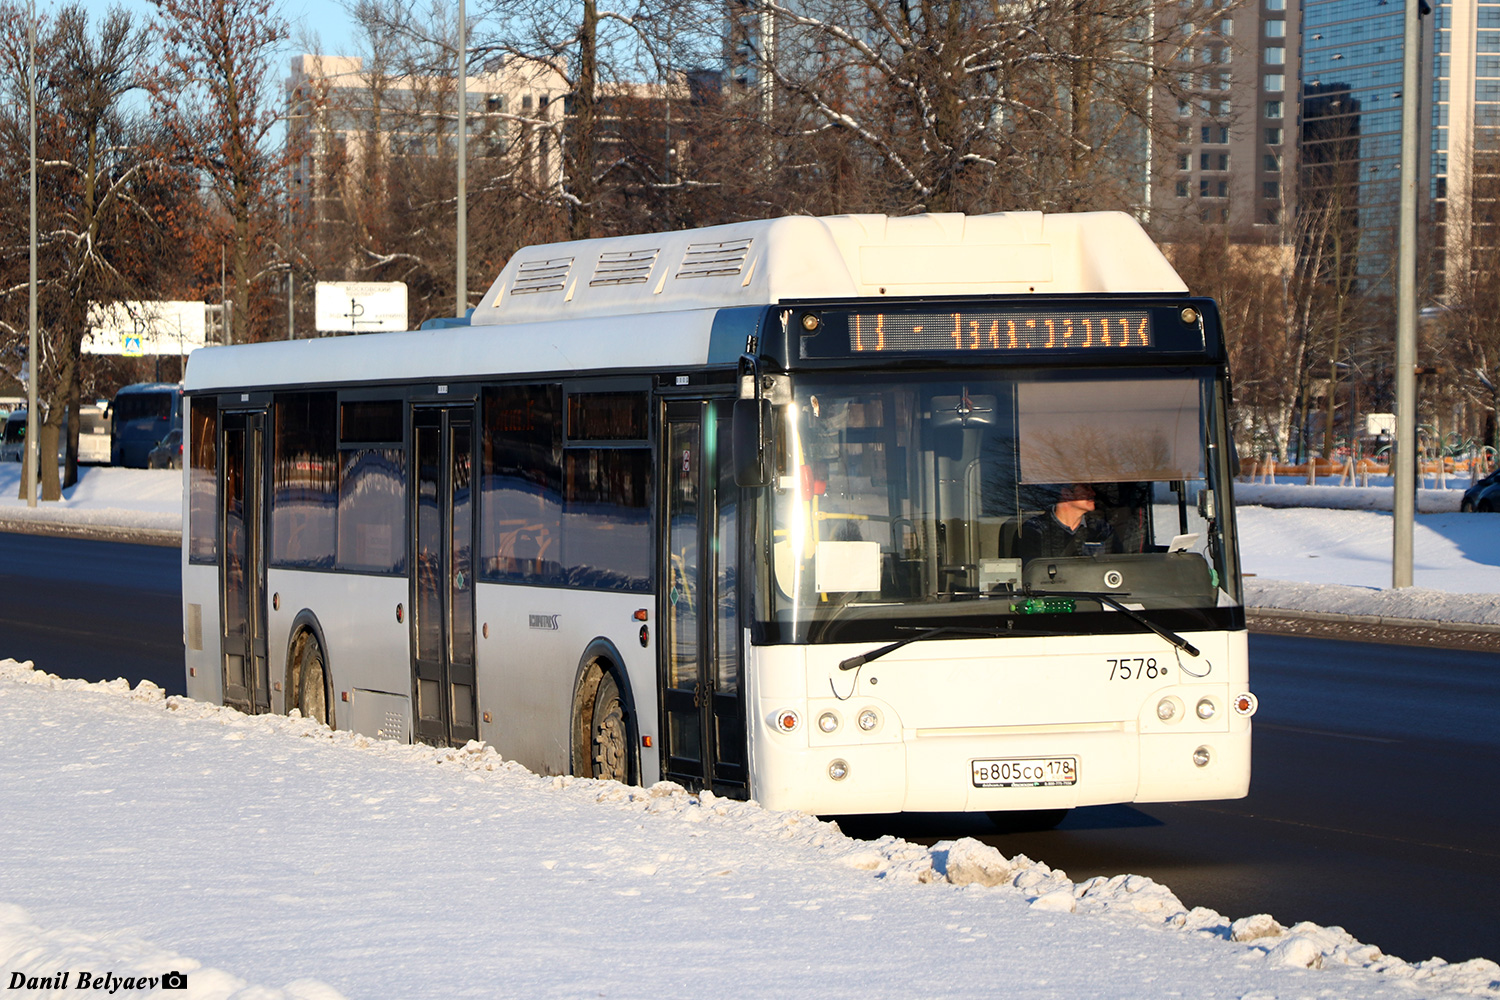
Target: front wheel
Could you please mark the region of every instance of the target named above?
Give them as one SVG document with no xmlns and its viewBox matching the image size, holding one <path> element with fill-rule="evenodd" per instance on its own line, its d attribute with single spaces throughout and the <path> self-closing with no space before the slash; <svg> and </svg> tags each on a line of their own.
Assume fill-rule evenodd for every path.
<svg viewBox="0 0 1500 1000">
<path fill-rule="evenodd" d="M 605 673 L 601 679 L 594 699 L 590 730 L 590 752 L 592 777 L 629 782 L 629 739 L 624 706 L 619 687 L 612 674 Z"/>
</svg>

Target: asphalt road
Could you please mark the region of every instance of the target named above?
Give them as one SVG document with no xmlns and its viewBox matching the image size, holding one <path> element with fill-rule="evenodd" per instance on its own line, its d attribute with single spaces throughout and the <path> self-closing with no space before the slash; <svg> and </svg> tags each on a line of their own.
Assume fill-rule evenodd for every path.
<svg viewBox="0 0 1500 1000">
<path fill-rule="evenodd" d="M 1046 862 L 1077 879 L 1130 872 L 1147 875 L 1171 887 L 1185 904 L 1208 906 L 1232 918 L 1266 911 L 1285 924 L 1301 920 L 1345 927 L 1358 938 L 1408 960 L 1500 958 L 1500 658 L 1491 652 L 1260 634 L 1250 639 L 1252 687 L 1259 696 L 1252 791 L 1244 800 L 1190 804 L 1097 807 L 1073 811 L 1056 831 L 1002 834 L 983 817 L 959 815 L 841 818 L 843 829 L 863 837 L 890 833 L 925 842 L 967 835 Z M 0 655 L 31 660 L 49 672 L 88 679 L 150 679 L 172 693 L 183 693 L 178 550 L 171 548 L 0 533 Z"/>
<path fill-rule="evenodd" d="M 1231 918 L 1267 912 L 1286 925 L 1303 920 L 1343 927 L 1356 937 L 1406 960 L 1500 958 L 1500 714 L 1500 655 L 1481 652 L 1271 635 L 1251 635 L 1251 686 L 1261 701 L 1254 723 L 1254 770 L 1250 795 L 1242 800 L 1184 804 L 1096 807 L 1074 810 L 1055 831 L 1003 834 L 982 818 L 969 816 L 864 817 L 840 823 L 846 831 L 863 836 L 894 834 L 923 842 L 972 835 L 1010 855 L 1022 853 L 1064 870 L 1075 880 L 1127 872 L 1143 874 L 1169 886 L 1187 906 L 1207 906 Z"/>
<path fill-rule="evenodd" d="M 0 656 L 30 661 L 46 672 L 93 681 L 125 677 L 133 683 L 148 678 L 171 694 L 185 694 L 181 615 L 180 550 L 175 548 L 0 532 Z"/>
</svg>

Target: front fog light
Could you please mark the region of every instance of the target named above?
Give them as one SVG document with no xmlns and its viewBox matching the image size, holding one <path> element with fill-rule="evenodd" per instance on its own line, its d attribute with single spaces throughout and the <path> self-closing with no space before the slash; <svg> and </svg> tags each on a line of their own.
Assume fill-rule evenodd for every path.
<svg viewBox="0 0 1500 1000">
<path fill-rule="evenodd" d="M 1196 709 L 1196 713 L 1199 718 L 1206 721 L 1212 719 L 1216 713 L 1216 706 L 1210 698 L 1204 697 L 1197 702 Z"/>
<path fill-rule="evenodd" d="M 1168 697 L 1160 700 L 1156 710 L 1158 718 L 1164 722 L 1171 722 L 1177 717 L 1178 711 L 1178 707 L 1175 699 Z"/>
<path fill-rule="evenodd" d="M 831 734 L 839 728 L 840 722 L 839 717 L 831 711 L 822 713 L 819 717 L 818 722 L 818 726 L 822 732 Z"/>
<path fill-rule="evenodd" d="M 841 781 L 847 777 L 850 769 L 848 762 L 842 759 L 835 759 L 829 764 L 828 771 L 829 776 L 832 780 Z"/>
<path fill-rule="evenodd" d="M 1208 766 L 1211 762 L 1212 758 L 1212 754 L 1210 748 L 1206 746 L 1200 746 L 1192 753 L 1192 760 L 1195 766 L 1201 768 Z"/>
<path fill-rule="evenodd" d="M 878 713 L 872 709 L 865 709 L 858 715 L 858 724 L 860 729 L 867 732 L 875 730 L 880 725 L 880 718 Z"/>
</svg>

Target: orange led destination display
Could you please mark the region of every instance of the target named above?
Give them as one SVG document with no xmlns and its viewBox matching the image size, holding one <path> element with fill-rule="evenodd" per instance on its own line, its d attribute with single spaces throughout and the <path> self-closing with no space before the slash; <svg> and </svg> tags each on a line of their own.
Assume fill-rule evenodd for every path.
<svg viewBox="0 0 1500 1000">
<path fill-rule="evenodd" d="M 910 351 L 1027 351 L 1153 347 L 1153 338 L 1147 310 L 1094 311 L 976 311 L 941 313 L 851 313 L 848 318 L 849 350 L 853 352 Z"/>
</svg>

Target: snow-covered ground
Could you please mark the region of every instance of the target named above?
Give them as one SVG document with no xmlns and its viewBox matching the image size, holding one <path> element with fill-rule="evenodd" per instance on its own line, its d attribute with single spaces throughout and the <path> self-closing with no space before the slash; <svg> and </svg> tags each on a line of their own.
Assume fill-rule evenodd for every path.
<svg viewBox="0 0 1500 1000">
<path fill-rule="evenodd" d="M 89 685 L 0 660 L 0 973 L 18 996 L 72 996 L 84 972 L 125 996 L 222 998 L 683 997 L 886 997 L 1333 998 L 1500 997 L 1500 965 L 1488 960 L 1407 963 L 1332 928 L 1185 908 L 1165 886 L 1130 874 L 1076 883 L 1046 866 L 966 839 L 923 848 L 900 840 L 856 841 L 812 817 L 686 792 L 668 783 L 644 790 L 596 780 L 538 777 L 477 744 L 450 750 L 375 741 L 284 716 L 253 717 L 117 682 Z M 187 974 L 188 992 L 163 992 L 151 979 L 173 971 Z"/>
<path fill-rule="evenodd" d="M 1252 607 L 1500 625 L 1500 544 L 1500 516 L 1456 513 L 1465 478 L 1450 477 L 1448 489 L 1421 489 L 1414 541 L 1414 588 L 1391 588 L 1392 491 L 1388 480 L 1373 478 L 1369 487 L 1286 484 L 1236 484 L 1236 494 L 1247 603 Z M 60 503 L 39 504 L 33 512 L 18 499 L 19 464 L 0 463 L 0 527 L 10 520 L 33 519 L 141 529 L 181 531 L 181 474 L 177 472 L 84 467 L 79 482 Z"/>
</svg>

